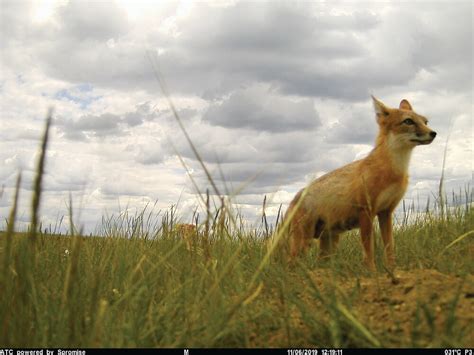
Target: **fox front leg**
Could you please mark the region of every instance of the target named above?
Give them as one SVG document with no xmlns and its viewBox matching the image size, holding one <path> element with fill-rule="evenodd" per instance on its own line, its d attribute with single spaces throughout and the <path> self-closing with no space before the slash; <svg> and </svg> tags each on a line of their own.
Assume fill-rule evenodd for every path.
<svg viewBox="0 0 474 355">
<path fill-rule="evenodd" d="M 373 240 L 373 221 L 374 217 L 367 211 L 360 211 L 359 220 L 360 231 L 364 253 L 364 263 L 370 271 L 375 271 L 374 245 Z"/>
<path fill-rule="evenodd" d="M 393 268 L 395 267 L 395 263 L 394 246 L 392 234 L 392 211 L 383 211 L 378 214 L 378 219 L 381 233 L 384 245 L 384 253 L 387 264 L 388 267 Z"/>
</svg>

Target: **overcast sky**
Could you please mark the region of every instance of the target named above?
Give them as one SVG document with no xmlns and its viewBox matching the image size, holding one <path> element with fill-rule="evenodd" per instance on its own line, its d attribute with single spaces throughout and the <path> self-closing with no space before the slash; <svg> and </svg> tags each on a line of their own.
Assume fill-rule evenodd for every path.
<svg viewBox="0 0 474 355">
<path fill-rule="evenodd" d="M 287 206 L 293 195 L 313 178 L 366 155 L 371 150 L 377 131 L 370 95 L 374 95 L 389 106 L 395 107 L 406 97 L 417 112 L 428 117 L 438 136 L 432 144 L 415 148 L 410 167 L 410 187 L 405 197 L 408 203 L 437 193 L 446 139 L 450 133 L 445 172 L 446 190 L 458 190 L 472 183 L 473 141 L 472 108 L 473 10 L 471 1 L 338 2 L 186 1 L 36 1 L 0 0 L 1 99 L 0 160 L 0 183 L 4 190 L 0 198 L 0 214 L 2 226 L 11 206 L 16 175 L 21 170 L 23 174 L 19 222 L 30 220 L 29 204 L 38 144 L 48 107 L 54 106 L 54 122 L 48 154 L 41 214 L 46 226 L 67 214 L 68 195 L 72 192 L 77 222 L 92 233 L 102 215 L 143 209 L 148 201 L 162 211 L 177 202 L 183 222 L 189 222 L 189 214 L 199 203 L 195 189 L 175 153 L 181 154 L 201 190 L 207 188 L 206 178 L 172 115 L 155 76 L 147 53 L 153 52 L 184 125 L 222 192 L 239 191 L 236 203 L 251 222 L 257 220 L 265 193 L 272 202 L 266 215 L 274 216 L 280 203 Z"/>
</svg>

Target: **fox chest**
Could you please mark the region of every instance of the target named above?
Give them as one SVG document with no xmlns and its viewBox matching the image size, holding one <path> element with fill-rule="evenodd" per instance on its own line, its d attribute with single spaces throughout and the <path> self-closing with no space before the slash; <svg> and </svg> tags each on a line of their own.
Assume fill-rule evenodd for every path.
<svg viewBox="0 0 474 355">
<path fill-rule="evenodd" d="M 406 184 L 395 183 L 397 184 L 392 184 L 383 189 L 378 195 L 375 200 L 374 204 L 376 213 L 386 210 L 393 210 L 398 204 L 403 197 L 406 191 Z"/>
</svg>

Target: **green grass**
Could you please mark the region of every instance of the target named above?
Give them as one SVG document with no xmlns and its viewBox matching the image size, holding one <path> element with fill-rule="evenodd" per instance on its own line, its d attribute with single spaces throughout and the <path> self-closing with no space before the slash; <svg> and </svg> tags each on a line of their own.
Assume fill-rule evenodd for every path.
<svg viewBox="0 0 474 355">
<path fill-rule="evenodd" d="M 205 245 L 197 241 L 190 251 L 174 232 L 155 239 L 107 237 L 75 237 L 38 235 L 34 249 L 28 246 L 31 241 L 26 234 L 13 234 L 9 255 L 5 255 L 7 239 L 4 232 L 0 237 L 0 257 L 2 266 L 6 257 L 11 261 L 2 271 L 0 310 L 1 327 L 0 342 L 5 347 L 239 347 L 342 346 L 411 346 L 408 339 L 392 340 L 377 336 L 357 318 L 346 295 L 338 293 L 336 283 L 321 287 L 311 282 L 311 273 L 319 270 L 335 277 L 358 279 L 366 274 L 360 262 L 362 256 L 358 238 L 353 232 L 344 237 L 338 254 L 330 262 L 320 263 L 315 257 L 316 250 L 310 251 L 298 265 L 291 267 L 277 257 L 272 259 L 256 273 L 267 251 L 266 242 L 255 238 L 234 239 L 218 236 Z M 423 225 L 415 225 L 396 231 L 397 258 L 400 269 L 434 268 L 446 273 L 460 275 L 473 274 L 473 263 L 467 252 L 472 246 L 472 239 L 467 237 L 445 250 L 447 245 L 461 235 L 473 229 L 473 215 L 471 210 L 449 221 L 433 220 Z M 445 340 L 435 328 L 425 337 L 436 346 L 446 346 Z M 430 300 L 420 299 L 420 310 L 429 310 Z M 467 338 L 450 345 L 461 346 L 469 344 Z M 450 290 L 454 299 L 458 290 Z"/>
<path fill-rule="evenodd" d="M 473 296 L 462 288 L 474 271 L 472 254 L 473 244 L 474 214 L 470 204 L 446 211 L 443 218 L 428 212 L 412 224 L 400 226 L 395 230 L 397 269 L 416 274 L 417 270 L 433 269 L 456 278 L 458 287 L 438 290 L 447 294 L 447 301 L 436 310 L 432 300 L 410 290 L 410 285 L 391 285 L 382 266 L 381 245 L 377 246 L 378 274 L 368 275 L 362 264 L 362 251 L 358 234 L 353 232 L 343 236 L 337 255 L 323 263 L 316 258 L 317 247 L 313 248 L 294 265 L 288 265 L 283 258 L 271 255 L 266 238 L 261 237 L 268 226 L 252 231 L 242 232 L 239 223 L 234 228 L 230 212 L 222 219 L 208 217 L 210 231 L 208 237 L 196 238 L 189 249 L 174 229 L 175 211 L 169 210 L 163 227 L 150 236 L 142 226 L 154 224 L 143 214 L 105 219 L 101 237 L 81 237 L 73 226 L 68 236 L 47 235 L 35 230 L 25 233 L 14 233 L 16 205 L 14 201 L 7 231 L 0 234 L 0 346 L 5 347 L 318 347 L 408 347 L 414 346 L 455 347 L 473 346 L 472 327 L 456 310 Z M 378 302 L 389 310 L 394 319 L 400 313 L 404 302 L 393 298 L 391 288 L 401 290 L 417 305 L 408 320 L 394 321 L 394 333 L 381 331 L 380 323 L 371 322 L 363 304 L 366 293 L 364 283 L 373 280 L 377 294 L 368 301 Z M 41 178 L 37 178 L 33 208 L 37 210 L 41 192 Z M 39 159 L 38 176 L 43 171 L 44 159 Z"/>
</svg>

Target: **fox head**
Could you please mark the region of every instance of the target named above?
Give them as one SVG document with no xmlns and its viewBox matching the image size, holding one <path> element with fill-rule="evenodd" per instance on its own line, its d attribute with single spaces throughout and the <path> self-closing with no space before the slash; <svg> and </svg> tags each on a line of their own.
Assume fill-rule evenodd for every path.
<svg viewBox="0 0 474 355">
<path fill-rule="evenodd" d="M 430 144 L 438 134 L 427 126 L 428 121 L 425 117 L 414 112 L 409 102 L 405 98 L 401 101 L 398 109 L 388 107 L 379 100 L 372 96 L 374 106 L 376 114 L 377 122 L 380 128 L 379 136 L 377 140 L 388 138 L 394 144 L 400 147 L 412 148 L 418 145 L 423 145 Z"/>
</svg>

